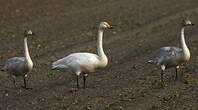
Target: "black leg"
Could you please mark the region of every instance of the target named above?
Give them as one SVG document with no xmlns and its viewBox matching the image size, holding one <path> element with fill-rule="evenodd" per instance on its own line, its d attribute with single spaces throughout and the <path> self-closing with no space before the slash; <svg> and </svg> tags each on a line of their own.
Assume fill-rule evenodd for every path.
<svg viewBox="0 0 198 110">
<path fill-rule="evenodd" d="M 176 69 L 175 80 L 179 79 L 178 78 L 178 74 L 177 76 L 178 70 L 176 66 Z"/>
<path fill-rule="evenodd" d="M 76 78 L 78 79 L 76 79 L 77 81 L 77 88 L 79 88 L 78 76 L 78 74 Z"/>
<path fill-rule="evenodd" d="M 24 88 L 27 89 L 31 89 L 33 88 L 29 88 L 27 87 L 26 78 L 28 77 L 24 76 Z"/>
<path fill-rule="evenodd" d="M 26 77 L 24 77 L 24 88 L 27 88 L 26 83 Z"/>
<path fill-rule="evenodd" d="M 16 77 L 12 76 L 14 86 L 17 87 L 16 84 L 15 78 Z"/>
<path fill-rule="evenodd" d="M 86 86 L 86 77 L 87 76 L 83 75 L 84 85 L 84 90 Z"/>
<path fill-rule="evenodd" d="M 163 89 L 165 86 L 163 76 L 164 72 L 162 70 L 161 73 L 161 85 Z"/>
</svg>

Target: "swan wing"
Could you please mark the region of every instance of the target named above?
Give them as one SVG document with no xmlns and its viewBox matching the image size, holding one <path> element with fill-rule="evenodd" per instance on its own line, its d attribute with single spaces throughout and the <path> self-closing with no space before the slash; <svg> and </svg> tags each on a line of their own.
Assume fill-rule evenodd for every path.
<svg viewBox="0 0 198 110">
<path fill-rule="evenodd" d="M 23 70 L 25 61 L 25 58 L 23 57 L 15 57 L 8 59 L 6 63 L 5 62 L 5 66 L 0 70 L 6 71 L 10 71 Z"/>
<path fill-rule="evenodd" d="M 93 69 L 98 63 L 98 56 L 96 54 L 88 53 L 75 53 L 71 54 L 53 63 L 53 65 L 52 69 L 54 68 L 55 70 L 55 68 L 59 69 L 63 68 L 62 69 L 64 68 L 67 69 L 69 68 L 74 70 L 74 71 L 78 69 L 82 69 L 89 70 Z"/>
<path fill-rule="evenodd" d="M 182 50 L 181 48 L 173 47 L 163 47 L 158 50 L 157 51 L 153 58 L 150 60 L 149 61 L 149 62 L 154 63 L 160 65 L 162 63 L 169 62 L 173 62 L 180 58 L 182 54 Z"/>
</svg>

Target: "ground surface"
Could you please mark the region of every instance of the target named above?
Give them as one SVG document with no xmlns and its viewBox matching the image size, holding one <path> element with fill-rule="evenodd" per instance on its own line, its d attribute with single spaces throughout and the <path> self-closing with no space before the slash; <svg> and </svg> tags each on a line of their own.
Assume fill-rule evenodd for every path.
<svg viewBox="0 0 198 110">
<path fill-rule="evenodd" d="M 174 69 L 167 70 L 165 76 L 166 87 L 163 90 L 160 85 L 160 72 L 155 66 L 145 63 L 154 53 L 159 47 L 170 45 L 179 46 L 179 26 L 182 19 L 186 17 L 190 19 L 196 24 L 198 24 L 198 0 L 82 0 L 2 0 L 0 3 L 0 54 L 1 68 L 8 58 L 15 56 L 23 56 L 23 43 L 22 37 L 24 29 L 28 28 L 33 30 L 37 35 L 33 38 L 29 38 L 28 43 L 32 59 L 35 65 L 33 71 L 28 77 L 28 83 L 34 90 L 25 90 L 20 87 L 24 83 L 21 77 L 17 78 L 17 82 L 18 88 L 14 88 L 12 81 L 5 73 L 0 72 L 0 110 L 78 110 L 82 109 L 93 110 L 183 110 L 198 110 L 198 30 L 198 26 L 190 27 L 185 30 L 186 37 L 186 41 L 191 51 L 191 60 L 188 62 L 183 70 L 183 74 L 179 74 L 180 78 L 177 82 L 174 79 Z M 96 48 L 97 32 L 98 24 L 102 21 L 106 21 L 115 26 L 114 30 L 109 30 L 105 32 L 104 39 L 104 50 L 109 59 L 109 63 L 107 67 L 89 75 L 87 79 L 87 89 L 82 89 L 82 76 L 80 80 L 80 89 L 76 91 L 76 77 L 69 72 L 55 71 L 50 70 L 52 62 L 67 55 L 72 52 L 87 51 L 96 53 Z"/>
</svg>

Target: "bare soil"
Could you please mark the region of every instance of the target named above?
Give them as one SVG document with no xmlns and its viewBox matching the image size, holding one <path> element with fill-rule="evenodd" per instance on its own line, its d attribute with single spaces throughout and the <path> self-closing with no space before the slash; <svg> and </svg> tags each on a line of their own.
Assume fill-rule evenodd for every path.
<svg viewBox="0 0 198 110">
<path fill-rule="evenodd" d="M 183 18 L 189 18 L 193 23 L 198 24 L 198 0 L 82 0 L 0 0 L 0 67 L 4 65 L 7 59 L 16 56 L 23 56 L 23 31 L 28 28 L 33 30 L 36 34 L 36 36 L 28 39 L 29 48 L 34 65 L 34 69 L 28 77 L 28 85 L 34 90 L 25 90 L 19 86 L 24 85 L 21 77 L 17 78 L 17 82 L 18 88 L 15 88 L 10 77 L 6 73 L 0 72 L 0 110 L 198 110 L 198 45 L 197 30 L 198 26 L 190 27 L 185 30 L 187 44 L 191 52 L 191 60 L 180 69 L 179 80 L 174 81 L 175 69 L 168 69 L 164 77 L 166 86 L 163 90 L 160 85 L 160 70 L 156 67 L 147 63 L 147 60 L 152 57 L 157 49 L 164 46 L 179 46 L 179 26 Z M 52 62 L 74 52 L 81 52 L 85 51 L 97 53 L 96 45 L 98 24 L 102 21 L 107 21 L 115 27 L 113 30 L 109 30 L 104 33 L 104 50 L 109 59 L 109 63 L 107 67 L 89 75 L 87 79 L 87 89 L 82 89 L 82 78 L 80 78 L 80 89 L 76 90 L 76 76 L 70 72 L 56 71 L 50 71 Z"/>
</svg>

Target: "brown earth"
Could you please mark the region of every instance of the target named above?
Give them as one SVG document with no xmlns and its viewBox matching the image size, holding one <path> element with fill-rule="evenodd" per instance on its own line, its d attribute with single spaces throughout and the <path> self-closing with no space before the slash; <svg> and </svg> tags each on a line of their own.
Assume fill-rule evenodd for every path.
<svg viewBox="0 0 198 110">
<path fill-rule="evenodd" d="M 179 46 L 179 27 L 180 23 L 183 18 L 188 18 L 198 25 L 198 0 L 82 0 L 2 0 L 0 2 L 0 60 L 1 68 L 8 58 L 15 56 L 23 56 L 23 42 L 22 36 L 24 29 L 28 28 L 33 30 L 37 35 L 33 38 L 29 38 L 28 43 L 32 59 L 35 65 L 33 70 L 28 78 L 28 83 L 34 90 L 25 90 L 19 86 L 23 85 L 22 77 L 17 78 L 18 89 L 13 86 L 11 78 L 6 73 L 0 72 L 0 110 L 93 110 L 198 110 L 198 45 L 197 30 L 198 26 L 190 27 L 186 29 L 186 41 L 191 51 L 191 60 L 180 71 L 180 77 L 178 81 L 174 81 L 174 69 L 167 70 L 165 76 L 166 87 L 163 90 L 160 85 L 160 70 L 154 66 L 146 63 L 147 61 L 159 47 L 171 45 L 174 46 Z M 73 52 L 87 51 L 96 53 L 97 28 L 101 21 L 106 21 L 115 26 L 114 30 L 106 31 L 104 37 L 104 50 L 109 59 L 109 65 L 104 69 L 100 69 L 96 72 L 89 75 L 87 79 L 87 89 L 82 89 L 82 77 L 80 80 L 80 89 L 76 91 L 76 78 L 71 72 L 53 71 L 50 70 L 52 62 Z"/>
</svg>

